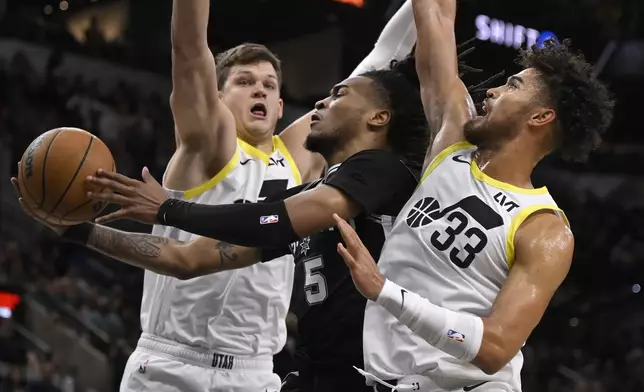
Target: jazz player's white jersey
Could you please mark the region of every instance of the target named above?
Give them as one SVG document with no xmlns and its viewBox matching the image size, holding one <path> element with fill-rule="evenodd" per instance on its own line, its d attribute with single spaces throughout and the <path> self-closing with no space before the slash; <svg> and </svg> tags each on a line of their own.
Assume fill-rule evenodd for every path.
<svg viewBox="0 0 644 392">
<path fill-rule="evenodd" d="M 184 281 L 145 270 L 143 297 L 141 309 L 141 324 L 143 333 L 152 335 L 185 345 L 235 356 L 271 357 L 282 349 L 286 340 L 285 320 L 289 305 L 292 287 L 294 265 L 292 256 L 285 256 L 269 263 L 259 263 L 247 268 L 227 271 Z M 211 180 L 194 189 L 183 192 L 169 190 L 170 197 L 211 205 L 261 201 L 269 194 L 302 184 L 300 174 L 290 154 L 279 137 L 274 136 L 274 152 L 270 156 L 239 139 L 235 154 L 226 166 Z M 152 234 L 190 242 L 196 235 L 175 228 L 156 225 Z"/>
<path fill-rule="evenodd" d="M 448 148 L 438 155 L 426 170 L 419 186 L 398 217 L 385 243 L 378 265 L 385 277 L 427 299 L 435 305 L 452 310 L 482 316 L 488 315 L 495 299 L 508 275 L 514 259 L 514 235 L 523 221 L 536 211 L 551 210 L 565 218 L 546 189 L 522 189 L 493 179 L 483 173 L 472 159 L 472 154 L 477 148 L 463 141 Z M 520 371 L 524 360 L 520 351 L 505 368 L 493 375 L 487 375 L 475 366 L 457 359 L 435 348 L 414 333 L 383 308 L 369 301 L 365 315 L 364 344 L 365 370 L 384 380 L 398 380 L 405 376 L 423 375 L 429 378 L 433 384 L 427 391 L 454 390 L 488 381 L 499 381 L 516 391 L 521 391 Z"/>
</svg>

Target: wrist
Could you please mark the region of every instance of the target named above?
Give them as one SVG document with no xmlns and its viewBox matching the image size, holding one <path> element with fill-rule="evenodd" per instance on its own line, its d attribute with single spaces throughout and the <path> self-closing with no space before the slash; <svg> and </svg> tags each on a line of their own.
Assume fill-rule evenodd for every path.
<svg viewBox="0 0 644 392">
<path fill-rule="evenodd" d="M 379 294 L 375 301 L 379 305 L 386 309 L 396 316 L 399 316 L 402 312 L 402 308 L 404 303 L 403 300 L 404 297 L 402 293 L 403 291 L 406 293 L 405 289 L 393 282 L 385 278 L 385 281 Z"/>
<path fill-rule="evenodd" d="M 158 224 L 168 226 L 172 226 L 171 222 L 174 214 L 177 209 L 183 205 L 188 204 L 180 200 L 169 198 L 161 204 L 157 213 L 156 218 Z"/>
</svg>

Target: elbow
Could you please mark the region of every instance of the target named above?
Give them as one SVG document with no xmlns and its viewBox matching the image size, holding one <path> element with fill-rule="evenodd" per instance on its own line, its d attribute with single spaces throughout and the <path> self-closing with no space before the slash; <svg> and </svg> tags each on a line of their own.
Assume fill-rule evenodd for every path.
<svg viewBox="0 0 644 392">
<path fill-rule="evenodd" d="M 505 356 L 493 356 L 480 356 L 475 360 L 473 364 L 483 371 L 486 375 L 493 375 L 501 370 L 509 363 L 509 359 Z"/>
<path fill-rule="evenodd" d="M 485 373 L 489 375 L 495 374 L 504 368 L 516 355 L 520 348 L 513 347 L 514 345 L 508 342 L 507 336 L 500 330 L 493 333 L 488 323 L 477 357 L 471 363 L 479 368 Z"/>
</svg>

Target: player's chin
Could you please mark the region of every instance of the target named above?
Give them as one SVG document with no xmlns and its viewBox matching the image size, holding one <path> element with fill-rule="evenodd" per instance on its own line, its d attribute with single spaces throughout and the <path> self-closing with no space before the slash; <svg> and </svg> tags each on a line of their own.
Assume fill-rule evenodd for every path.
<svg viewBox="0 0 644 392">
<path fill-rule="evenodd" d="M 245 127 L 246 131 L 253 136 L 258 137 L 265 137 L 273 134 L 276 126 L 276 122 L 269 119 L 259 120 L 250 121 L 246 122 Z"/>
</svg>

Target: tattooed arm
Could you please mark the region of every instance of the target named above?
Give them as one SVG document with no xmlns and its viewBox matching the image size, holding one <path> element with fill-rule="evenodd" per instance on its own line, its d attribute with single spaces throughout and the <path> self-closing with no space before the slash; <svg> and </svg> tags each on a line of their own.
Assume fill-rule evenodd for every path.
<svg viewBox="0 0 644 392">
<path fill-rule="evenodd" d="M 233 245 L 208 238 L 201 237 L 190 242 L 181 242 L 176 240 L 145 234 L 125 232 L 117 230 L 105 226 L 95 225 L 87 245 L 92 249 L 131 265 L 165 275 L 172 276 L 182 279 L 188 279 L 226 270 L 241 268 L 257 263 L 261 258 L 259 249 Z"/>
</svg>

